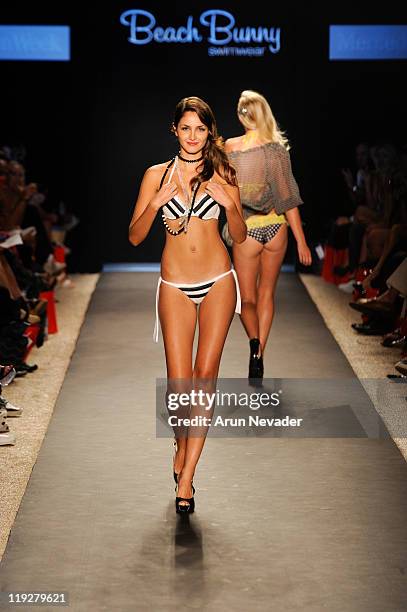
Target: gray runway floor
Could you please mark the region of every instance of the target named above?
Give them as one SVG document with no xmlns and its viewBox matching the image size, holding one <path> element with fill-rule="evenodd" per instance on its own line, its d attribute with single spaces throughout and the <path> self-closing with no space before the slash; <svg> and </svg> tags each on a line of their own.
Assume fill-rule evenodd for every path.
<svg viewBox="0 0 407 612">
<path fill-rule="evenodd" d="M 171 438 L 156 438 L 155 380 L 166 375 L 161 335 L 159 344 L 152 343 L 156 273 L 104 273 L 98 284 L 42 447 L 18 513 L 0 569 L 0 591 L 68 593 L 71 611 L 98 612 L 203 610 L 228 612 L 265 611 L 400 612 L 407 609 L 407 465 L 391 438 L 363 438 L 363 418 L 359 421 L 339 393 L 352 388 L 353 372 L 295 274 L 282 273 L 278 284 L 277 313 L 266 357 L 266 378 L 329 379 L 340 381 L 327 411 L 317 403 L 314 421 L 318 437 L 286 436 L 208 437 L 196 475 L 196 513 L 186 522 L 175 515 Z M 245 378 L 247 369 L 248 343 L 236 314 L 224 351 L 220 378 Z M 352 432 L 339 438 L 330 435 L 340 423 L 342 413 Z M 308 416 L 312 413 L 302 396 L 298 413 Z M 321 414 L 331 415 L 325 434 Z"/>
</svg>

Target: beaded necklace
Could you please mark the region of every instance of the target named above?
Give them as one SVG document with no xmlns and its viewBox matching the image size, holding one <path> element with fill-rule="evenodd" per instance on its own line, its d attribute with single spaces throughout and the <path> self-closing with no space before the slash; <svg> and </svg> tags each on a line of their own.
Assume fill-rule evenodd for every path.
<svg viewBox="0 0 407 612">
<path fill-rule="evenodd" d="M 178 167 L 178 157 L 176 156 L 167 167 L 160 183 L 160 189 L 170 167 L 175 163 L 175 167 L 184 193 L 185 200 L 187 204 L 184 208 L 186 208 L 185 212 L 181 216 L 178 225 L 180 226 L 178 230 L 173 230 L 169 225 L 166 220 L 164 212 L 161 213 L 164 225 L 168 232 L 173 235 L 178 235 L 183 231 L 187 234 L 188 225 L 192 214 L 197 193 L 200 183 L 197 183 L 193 189 L 190 197 L 188 197 L 188 193 Z"/>
</svg>

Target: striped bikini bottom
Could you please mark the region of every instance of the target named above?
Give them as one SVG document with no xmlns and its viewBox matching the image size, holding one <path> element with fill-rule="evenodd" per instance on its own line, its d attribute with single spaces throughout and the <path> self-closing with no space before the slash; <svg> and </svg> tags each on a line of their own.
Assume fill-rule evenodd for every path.
<svg viewBox="0 0 407 612">
<path fill-rule="evenodd" d="M 156 305 L 155 303 L 156 312 L 155 325 L 153 335 L 154 341 L 158 342 L 159 329 L 160 325 L 158 311 L 159 291 L 161 282 L 175 287 L 182 291 L 182 292 L 196 304 L 200 304 L 204 299 L 216 281 L 229 274 L 232 273 L 235 279 L 237 299 L 236 302 L 235 312 L 239 314 L 241 313 L 241 302 L 240 291 L 236 271 L 232 268 L 229 270 L 211 279 L 203 281 L 199 283 L 176 283 L 164 280 L 160 275 L 158 282 L 156 293 Z"/>
</svg>

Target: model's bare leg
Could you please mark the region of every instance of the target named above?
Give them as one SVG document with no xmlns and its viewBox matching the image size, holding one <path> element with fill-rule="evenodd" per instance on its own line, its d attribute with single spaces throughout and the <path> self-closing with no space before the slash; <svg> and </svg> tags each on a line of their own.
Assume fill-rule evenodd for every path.
<svg viewBox="0 0 407 612">
<path fill-rule="evenodd" d="M 222 352 L 229 328 L 232 321 L 236 304 L 236 287 L 233 275 L 229 274 L 215 283 L 199 307 L 199 338 L 193 373 L 194 383 L 194 390 L 202 389 L 206 392 L 214 392 L 219 369 Z M 205 442 L 208 427 L 193 427 L 187 441 L 184 465 L 178 480 L 179 484 L 178 495 L 182 497 L 190 498 L 192 494 L 191 482 Z M 196 414 L 212 416 L 202 405 L 197 408 L 191 408 L 191 418 Z"/>
<path fill-rule="evenodd" d="M 260 267 L 260 259 L 263 248 L 263 245 L 249 235 L 243 243 L 233 245 L 233 259 L 234 267 L 237 272 L 242 302 L 241 309 L 241 320 L 249 339 L 255 338 L 259 338 L 259 325 L 257 309 L 257 283 Z"/>
<path fill-rule="evenodd" d="M 275 236 L 271 240 L 265 244 L 260 256 L 260 272 L 258 290 L 257 311 L 259 323 L 259 337 L 263 354 L 265 349 L 274 316 L 274 298 L 275 290 L 278 278 L 287 248 L 288 238 L 288 234 L 287 225 L 282 225 Z"/>
<path fill-rule="evenodd" d="M 367 251 L 371 258 L 375 260 L 378 260 L 383 252 L 386 241 L 390 232 L 387 228 L 384 229 L 380 228 L 378 229 L 372 229 L 369 233 L 367 239 Z"/>
<path fill-rule="evenodd" d="M 159 313 L 163 336 L 167 368 L 168 392 L 189 393 L 191 385 L 193 371 L 192 366 L 192 350 L 197 318 L 197 307 L 183 292 L 175 287 L 162 283 L 160 287 L 159 308 Z M 186 445 L 186 437 L 178 434 L 176 438 L 177 444 L 177 450 L 174 462 L 174 471 L 179 475 L 184 464 Z M 190 408 L 186 408 L 187 413 Z"/>
</svg>

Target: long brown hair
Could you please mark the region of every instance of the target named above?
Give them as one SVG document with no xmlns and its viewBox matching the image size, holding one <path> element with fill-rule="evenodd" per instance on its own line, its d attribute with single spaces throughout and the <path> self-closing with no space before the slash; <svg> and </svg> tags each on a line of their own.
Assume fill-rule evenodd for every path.
<svg viewBox="0 0 407 612">
<path fill-rule="evenodd" d="M 222 146 L 223 140 L 218 134 L 215 117 L 211 109 L 208 104 L 198 97 L 193 96 L 184 98 L 177 104 L 174 115 L 173 126 L 173 130 L 177 127 L 184 113 L 189 111 L 196 112 L 199 118 L 209 131 L 208 138 L 204 148 L 202 152 L 204 159 L 202 163 L 203 168 L 199 174 L 191 180 L 191 186 L 207 181 L 212 177 L 215 171 L 229 184 L 237 186 L 236 170 L 229 163 L 227 156 Z"/>
</svg>

